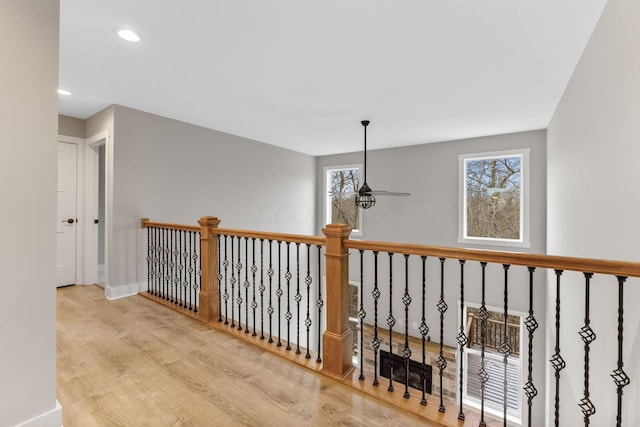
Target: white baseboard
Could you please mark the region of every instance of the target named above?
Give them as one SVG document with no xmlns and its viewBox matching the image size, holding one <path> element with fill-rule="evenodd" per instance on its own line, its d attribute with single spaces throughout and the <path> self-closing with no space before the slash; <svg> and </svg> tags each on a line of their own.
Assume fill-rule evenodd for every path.
<svg viewBox="0 0 640 427">
<path fill-rule="evenodd" d="M 62 427 L 62 407 L 56 399 L 56 407 L 53 409 L 45 413 L 26 421 L 15 426 L 17 427 Z"/>
<path fill-rule="evenodd" d="M 110 300 L 114 300 L 127 297 L 138 294 L 143 284 L 137 283 L 132 283 L 132 284 L 114 287 L 109 285 L 105 286 L 105 297 Z"/>
</svg>

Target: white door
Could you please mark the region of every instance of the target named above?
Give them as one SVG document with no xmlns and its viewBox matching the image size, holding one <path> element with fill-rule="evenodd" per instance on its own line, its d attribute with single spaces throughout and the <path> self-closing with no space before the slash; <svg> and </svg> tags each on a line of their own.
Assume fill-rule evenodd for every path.
<svg viewBox="0 0 640 427">
<path fill-rule="evenodd" d="M 76 230 L 77 226 L 76 209 L 77 158 L 77 145 L 58 141 L 58 171 L 57 194 L 57 286 L 64 286 L 76 283 Z"/>
</svg>

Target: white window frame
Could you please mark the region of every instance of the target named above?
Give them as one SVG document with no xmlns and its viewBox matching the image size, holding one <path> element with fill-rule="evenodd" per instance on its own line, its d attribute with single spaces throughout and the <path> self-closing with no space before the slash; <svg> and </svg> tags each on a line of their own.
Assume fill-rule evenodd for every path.
<svg viewBox="0 0 640 427">
<path fill-rule="evenodd" d="M 524 321 L 529 314 L 516 310 L 509 309 L 507 312 L 509 316 L 516 316 L 520 318 L 519 339 L 520 346 L 519 351 L 519 382 L 517 386 L 519 406 L 517 413 L 508 413 L 507 417 L 508 425 L 521 426 L 525 412 L 525 398 L 523 390 L 523 386 L 525 381 L 525 371 L 526 367 L 524 350 L 525 346 L 525 329 Z M 468 369 L 468 358 L 469 354 L 474 354 L 479 355 L 480 351 L 474 349 L 466 348 L 461 362 L 463 363 L 464 372 L 467 373 L 463 382 L 463 404 L 481 410 L 481 402 L 467 394 L 467 383 L 470 373 Z M 494 407 L 489 403 L 485 402 L 484 411 L 487 413 L 502 419 L 503 413 L 503 409 Z M 464 312 L 463 317 L 466 323 L 468 313 L 468 308 L 480 309 L 481 305 L 473 302 L 466 302 L 464 308 Z M 485 352 L 485 360 L 490 359 L 499 360 L 501 364 L 504 356 L 495 354 L 489 355 Z M 504 312 L 502 308 L 485 305 L 486 309 L 491 312 L 500 313 Z M 460 305 L 460 300 L 458 300 L 458 308 Z M 457 376 L 459 382 L 459 372 Z"/>
<path fill-rule="evenodd" d="M 530 178 L 529 180 L 530 150 L 528 147 L 523 149 L 505 150 L 492 152 L 463 154 L 459 155 L 459 190 L 458 231 L 458 243 L 510 247 L 530 248 L 530 202 L 529 196 Z M 467 236 L 467 196 L 466 173 L 466 162 L 472 160 L 483 160 L 508 157 L 513 157 L 516 156 L 521 156 L 521 168 L 520 177 L 521 181 L 520 190 L 520 239 L 491 238 L 487 237 L 473 237 Z"/>
<path fill-rule="evenodd" d="M 330 224 L 332 216 L 331 213 L 331 206 L 330 183 L 330 173 L 333 171 L 349 169 L 359 169 L 360 174 L 364 173 L 362 164 L 358 163 L 356 164 L 350 164 L 324 167 L 323 174 L 324 172 L 324 195 L 325 193 L 324 202 L 325 224 Z M 362 209 L 358 208 L 358 219 L 359 229 L 353 229 L 351 233 L 352 236 L 362 236 L 363 224 L 363 218 Z M 360 179 L 363 179 L 362 174 Z"/>
</svg>

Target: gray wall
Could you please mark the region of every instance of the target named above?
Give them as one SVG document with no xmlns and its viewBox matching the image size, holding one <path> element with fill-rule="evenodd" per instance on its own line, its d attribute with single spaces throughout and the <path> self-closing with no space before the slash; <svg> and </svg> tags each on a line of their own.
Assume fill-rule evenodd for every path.
<svg viewBox="0 0 640 427">
<path fill-rule="evenodd" d="M 364 212 L 364 229 L 361 239 L 453 247 L 463 246 L 457 242 L 459 198 L 459 155 L 525 148 L 530 148 L 530 226 L 531 248 L 485 247 L 489 249 L 541 253 L 546 253 L 546 131 L 540 130 L 528 132 L 398 148 L 371 151 L 368 155 L 367 179 L 371 188 L 412 193 L 409 197 L 378 197 L 376 206 Z M 459 326 L 460 266 L 456 260 L 445 262 L 445 299 L 450 306 L 445 315 L 445 344 L 457 346 L 455 338 Z M 324 168 L 362 162 L 362 152 L 317 157 L 317 232 L 324 226 Z M 438 340 L 439 314 L 435 307 L 440 291 L 440 267 L 437 259 L 428 259 L 427 264 L 427 306 L 426 323 L 430 327 L 432 340 Z M 510 274 L 510 309 L 522 312 L 528 311 L 528 274 L 525 268 L 512 267 Z M 421 274 L 420 259 L 412 257 L 409 266 L 409 292 L 413 300 L 413 310 L 409 317 L 410 334 L 418 335 L 412 324 L 421 322 L 420 316 Z M 404 331 L 404 307 L 400 301 L 404 288 L 404 259 L 396 254 L 393 259 L 393 311 L 398 322 L 396 327 Z M 487 305 L 501 311 L 503 303 L 503 270 L 501 265 L 489 265 L 487 272 Z M 481 272 L 479 263 L 467 262 L 465 266 L 465 301 L 477 304 L 481 302 Z M 389 258 L 387 254 L 379 254 L 379 283 L 382 293 L 379 303 L 379 319 L 385 327 L 388 312 Z M 538 385 L 540 406 L 544 404 L 545 342 L 539 338 L 535 343 L 534 381 Z M 546 276 L 541 272 L 535 276 L 534 306 L 537 317 L 544 331 L 545 317 L 545 290 Z M 372 323 L 374 309 L 371 296 L 373 278 L 371 273 L 365 273 L 364 307 L 367 314 L 366 323 Z M 351 281 L 360 282 L 359 254 L 353 252 L 350 257 Z M 534 425 L 543 423 L 543 412 L 538 410 L 534 416 Z M 373 260 L 370 255 L 365 261 L 365 271 L 372 271 Z M 474 248 L 486 248 L 475 244 Z"/>
<path fill-rule="evenodd" d="M 640 61 L 640 2 L 633 0 L 609 0 L 548 128 L 548 251 L 555 254 L 640 261 L 638 249 L 640 234 L 638 184 L 640 180 Z M 591 393 L 597 412 L 591 419 L 591 425 L 613 425 L 615 417 L 615 387 L 609 375 L 616 367 L 617 303 L 617 287 L 614 278 L 598 279 L 592 292 L 592 326 L 597 335 L 591 354 Z M 563 357 L 578 361 L 562 372 L 561 401 L 571 405 L 581 399 L 583 394 L 582 342 L 576 333 L 583 324 L 584 310 L 584 288 L 582 277 L 566 280 L 560 299 L 569 303 L 562 306 L 562 323 L 567 326 L 560 338 Z M 639 280 L 630 280 L 625 291 L 624 334 L 625 338 L 624 367 L 632 382 L 624 390 L 624 426 L 640 425 L 640 335 L 640 313 L 637 309 L 640 293 Z M 577 407 L 570 413 L 563 413 L 560 425 L 577 425 L 582 417 Z M 554 291 L 550 289 L 549 298 L 554 298 Z"/>
<path fill-rule="evenodd" d="M 412 193 L 410 197 L 378 197 L 376 207 L 363 211 L 364 239 L 448 246 L 460 246 L 457 242 L 458 216 L 458 155 L 523 148 L 531 148 L 531 248 L 527 252 L 542 253 L 546 250 L 545 203 L 546 169 L 545 130 L 405 147 L 370 151 L 368 155 L 368 181 L 371 188 Z M 324 210 L 325 206 L 323 168 L 347 164 L 362 163 L 362 152 L 317 157 L 317 231 L 320 232 L 325 220 Z"/>
<path fill-rule="evenodd" d="M 56 225 L 56 144 L 58 131 L 57 112 L 59 2 L 35 0 L 0 0 L 0 51 L 2 55 L 0 79 L 3 83 L 0 99 L 0 125 L 3 153 L 0 157 L 2 207 L 0 211 L 0 287 L 3 301 L 0 313 L 0 425 L 9 426 L 37 418 L 40 425 L 61 425 L 61 414 L 56 409 L 56 356 L 55 305 Z"/>
<path fill-rule="evenodd" d="M 71 136 L 81 138 L 85 138 L 85 120 L 80 119 L 72 117 L 62 115 L 58 115 L 58 133 L 61 135 Z"/>
<path fill-rule="evenodd" d="M 303 234 L 313 234 L 315 223 L 315 159 L 310 156 L 120 106 L 115 106 L 112 237 L 109 252 L 108 280 L 110 287 L 125 286 L 146 281 L 144 248 L 141 243 L 140 217 L 148 217 L 153 220 L 197 225 L 197 219 L 208 214 L 222 219 L 221 227 L 240 228 Z"/>
</svg>

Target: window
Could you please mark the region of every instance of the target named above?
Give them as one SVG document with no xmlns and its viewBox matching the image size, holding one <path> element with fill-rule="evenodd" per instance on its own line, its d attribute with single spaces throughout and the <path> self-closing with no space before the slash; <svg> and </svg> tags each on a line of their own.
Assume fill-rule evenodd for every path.
<svg viewBox="0 0 640 427">
<path fill-rule="evenodd" d="M 482 391 L 482 385 L 479 373 L 483 365 L 481 342 L 484 340 L 485 349 L 484 356 L 484 368 L 487 375 L 487 381 L 485 385 L 485 411 L 498 417 L 503 416 L 505 366 L 504 357 L 500 350 L 504 337 L 509 342 L 510 354 L 507 359 L 506 371 L 507 379 L 507 417 L 510 425 L 520 425 L 522 416 L 523 355 L 523 320 L 522 313 L 508 313 L 505 330 L 504 313 L 498 309 L 491 310 L 487 307 L 488 317 L 484 325 L 484 333 L 479 307 L 466 306 L 466 311 L 468 343 L 463 355 L 464 368 L 467 373 L 464 379 L 463 400 L 464 404 L 477 408 L 481 407 Z"/>
<path fill-rule="evenodd" d="M 360 171 L 361 169 L 359 165 L 351 165 L 347 166 L 330 168 L 325 168 L 326 187 L 326 223 L 343 223 L 349 225 L 355 234 L 360 234 L 362 220 L 361 215 L 361 211 L 355 204 L 355 197 L 360 184 Z"/>
<path fill-rule="evenodd" d="M 528 224 L 528 162 L 530 149 L 489 153 L 464 155 L 459 156 L 460 165 L 461 185 L 460 191 L 461 199 L 459 217 L 459 242 L 511 246 L 529 247 Z"/>
</svg>

